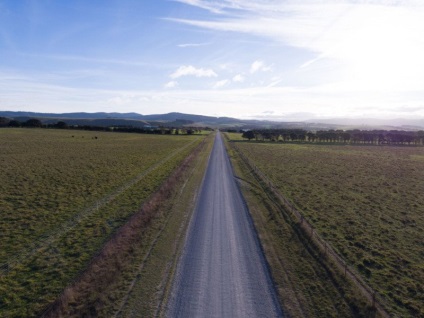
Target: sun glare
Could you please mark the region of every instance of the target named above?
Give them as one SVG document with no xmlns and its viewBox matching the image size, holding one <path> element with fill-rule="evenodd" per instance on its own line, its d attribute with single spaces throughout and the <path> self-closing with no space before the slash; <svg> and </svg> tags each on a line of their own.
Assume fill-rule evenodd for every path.
<svg viewBox="0 0 424 318">
<path fill-rule="evenodd" d="M 424 19 L 404 9 L 393 7 L 364 6 L 350 11 L 339 32 L 343 32 L 342 39 L 327 55 L 342 60 L 346 66 L 345 80 L 351 85 L 355 85 L 356 89 L 367 90 L 415 90 L 421 88 L 424 81 L 423 75 L 424 67 L 422 56 L 424 49 L 424 43 L 418 33 L 424 29 Z"/>
</svg>

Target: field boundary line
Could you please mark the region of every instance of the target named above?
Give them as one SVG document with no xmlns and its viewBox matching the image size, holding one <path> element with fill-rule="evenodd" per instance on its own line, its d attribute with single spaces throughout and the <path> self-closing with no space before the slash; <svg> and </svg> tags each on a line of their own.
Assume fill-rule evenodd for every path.
<svg viewBox="0 0 424 318">
<path fill-rule="evenodd" d="M 0 275 L 5 275 L 14 268 L 22 263 L 29 258 L 40 252 L 44 252 L 51 244 L 60 238 L 76 226 L 83 220 L 99 210 L 99 208 L 113 201 L 118 196 L 134 185 L 142 180 L 146 176 L 167 162 L 199 140 L 200 136 L 172 153 L 160 161 L 152 165 L 145 170 L 122 185 L 116 188 L 102 198 L 98 200 L 71 217 L 62 225 L 51 231 L 50 233 L 41 235 L 30 247 L 24 249 L 19 253 L 8 258 L 8 260 L 0 265 Z"/>
<path fill-rule="evenodd" d="M 238 147 L 235 143 L 229 141 L 229 143 L 243 161 L 251 170 L 266 186 L 282 204 L 284 208 L 283 211 L 293 222 L 295 222 L 302 231 L 303 236 L 313 242 L 319 252 L 328 257 L 343 276 L 353 282 L 363 295 L 376 310 L 384 317 L 391 317 L 387 310 L 386 311 L 387 306 L 381 296 L 363 280 L 360 276 L 335 250 L 328 242 L 319 235 L 313 226 L 294 205 L 294 204 L 283 195 L 273 183 Z"/>
</svg>

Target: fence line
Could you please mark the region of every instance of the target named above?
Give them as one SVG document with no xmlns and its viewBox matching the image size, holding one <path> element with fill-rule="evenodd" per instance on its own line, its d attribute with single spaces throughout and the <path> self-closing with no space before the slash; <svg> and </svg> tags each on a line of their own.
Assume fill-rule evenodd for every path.
<svg viewBox="0 0 424 318">
<path fill-rule="evenodd" d="M 386 309 L 387 306 L 381 296 L 363 280 L 360 276 L 334 249 L 328 242 L 319 235 L 312 225 L 294 205 L 293 203 L 284 196 L 267 176 L 239 149 L 235 143 L 231 142 L 233 149 L 235 149 L 238 155 L 259 179 L 266 184 L 266 185 L 279 200 L 282 204 L 287 212 L 286 214 L 292 221 L 297 222 L 304 235 L 312 241 L 319 251 L 333 261 L 339 271 L 348 279 L 355 284 L 372 306 L 374 308 L 384 317 L 391 317 Z"/>
<path fill-rule="evenodd" d="M 47 234 L 43 234 L 29 247 L 22 250 L 8 259 L 5 263 L 0 264 L 0 275 L 4 275 L 14 268 L 22 263 L 29 258 L 42 251 L 42 249 L 46 249 L 55 241 L 67 233 L 81 222 L 82 220 L 96 212 L 101 207 L 112 201 L 118 196 L 135 184 L 139 182 L 147 175 L 158 168 L 195 143 L 200 138 L 197 138 L 178 149 L 160 161 L 154 164 L 124 184 L 114 190 L 110 193 L 74 215 L 60 226 L 55 228 L 54 230 Z"/>
</svg>

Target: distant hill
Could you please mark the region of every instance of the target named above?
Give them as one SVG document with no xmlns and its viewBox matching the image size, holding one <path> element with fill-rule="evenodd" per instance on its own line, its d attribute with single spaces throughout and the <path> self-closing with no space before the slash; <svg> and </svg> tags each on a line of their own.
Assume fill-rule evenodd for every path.
<svg viewBox="0 0 424 318">
<path fill-rule="evenodd" d="M 114 127 L 121 126 L 141 128 L 152 125 L 149 122 L 137 120 L 128 119 L 110 118 L 96 118 L 92 119 L 80 118 L 69 118 L 45 117 L 23 116 L 21 117 L 14 117 L 12 118 L 20 122 L 24 122 L 32 118 L 36 118 L 40 120 L 44 124 L 50 125 L 51 124 L 55 124 L 59 121 L 64 121 L 70 126 L 86 126 L 109 127 Z"/>
<path fill-rule="evenodd" d="M 107 118 L 122 119 L 128 119 L 143 120 L 144 116 L 134 112 L 130 113 L 115 113 L 117 112 L 109 113 L 103 112 L 89 113 L 85 112 L 65 113 L 47 113 L 27 112 L 23 112 L 17 111 L 19 112 L 9 111 L 0 111 L 0 117 L 4 117 L 13 118 L 19 117 L 42 118 L 65 118 L 70 119 L 68 118 L 77 119 L 103 119 Z"/>
<path fill-rule="evenodd" d="M 0 111 L 0 117 L 5 117 L 21 121 L 25 121 L 31 118 L 36 118 L 47 124 L 53 123 L 60 120 L 64 121 L 70 125 L 76 125 L 121 126 L 130 126 L 139 127 L 145 125 L 200 126 L 221 127 L 263 127 L 264 125 L 273 126 L 280 123 L 272 122 L 252 120 L 241 120 L 236 118 L 207 116 L 181 113 L 175 112 L 165 114 L 143 115 L 135 113 L 107 113 L 103 112 L 91 113 L 80 112 L 76 113 L 47 113 L 25 112 Z"/>
<path fill-rule="evenodd" d="M 326 119 L 321 119 L 320 122 L 330 125 L 330 124 L 335 125 L 342 127 L 355 128 L 363 130 L 381 129 L 388 130 L 420 130 L 424 129 L 424 119 L 409 119 L 401 118 L 389 119 L 367 118 L 330 118 Z M 313 122 L 311 120 L 306 122 Z"/>
<path fill-rule="evenodd" d="M 46 113 L 24 112 L 0 111 L 0 117 L 5 117 L 23 122 L 31 118 L 37 118 L 45 124 L 51 124 L 60 121 L 64 121 L 69 125 L 85 125 L 108 126 L 126 126 L 141 127 L 147 125 L 158 125 L 179 127 L 180 126 L 201 126 L 238 129 L 269 128 L 307 128 L 312 129 L 317 128 L 315 124 L 300 122 L 284 122 L 257 120 L 244 120 L 228 117 L 218 117 L 190 114 L 175 112 L 164 114 L 142 115 L 137 113 L 107 113 L 103 112 L 91 113 L 80 112 L 76 113 Z M 319 129 L 329 128 L 329 126 L 320 124 Z M 330 125 L 330 129 L 337 126 Z"/>
<path fill-rule="evenodd" d="M 295 122 L 289 122 L 258 120 L 245 120 L 228 117 L 217 117 L 173 112 L 165 114 L 144 115 L 132 112 L 130 113 L 108 113 L 104 112 L 90 113 L 83 112 L 69 113 L 46 113 L 26 112 L 0 111 L 0 117 L 4 117 L 21 121 L 25 121 L 31 118 L 36 118 L 40 120 L 45 124 L 51 124 L 60 121 L 64 121 L 69 125 L 89 125 L 106 127 L 109 126 L 130 126 L 134 127 L 155 126 L 167 126 L 180 127 L 184 126 L 211 127 L 234 129 L 275 128 L 297 128 L 315 131 L 317 130 L 338 129 L 355 129 L 370 130 L 374 129 L 395 130 L 420 130 L 424 129 L 424 119 L 408 120 L 410 119 L 396 119 L 388 120 L 363 118 L 361 119 L 350 119 L 346 118 L 336 119 L 322 119 L 318 122 L 315 120 Z"/>
</svg>

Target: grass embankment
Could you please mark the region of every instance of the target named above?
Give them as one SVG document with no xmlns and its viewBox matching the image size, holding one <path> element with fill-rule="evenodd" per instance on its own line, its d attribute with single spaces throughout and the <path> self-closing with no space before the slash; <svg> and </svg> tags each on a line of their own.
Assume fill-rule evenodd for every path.
<svg viewBox="0 0 424 318">
<path fill-rule="evenodd" d="M 1 129 L 0 134 L 0 174 L 1 178 L 0 191 L 1 212 L 0 227 L 1 239 L 0 316 L 14 317 L 33 316 L 44 308 L 49 303 L 86 268 L 92 258 L 109 238 L 139 209 L 141 204 L 158 189 L 161 184 L 200 142 L 206 136 L 158 136 L 78 131 L 26 129 Z"/>
<path fill-rule="evenodd" d="M 321 236 L 359 273 L 368 284 L 382 296 L 392 316 L 415 317 L 424 316 L 424 195 L 424 147 L 333 146 L 313 145 L 284 145 L 273 143 L 240 142 L 236 144 L 273 183 L 286 198 L 290 199 L 313 225 Z"/>
</svg>

